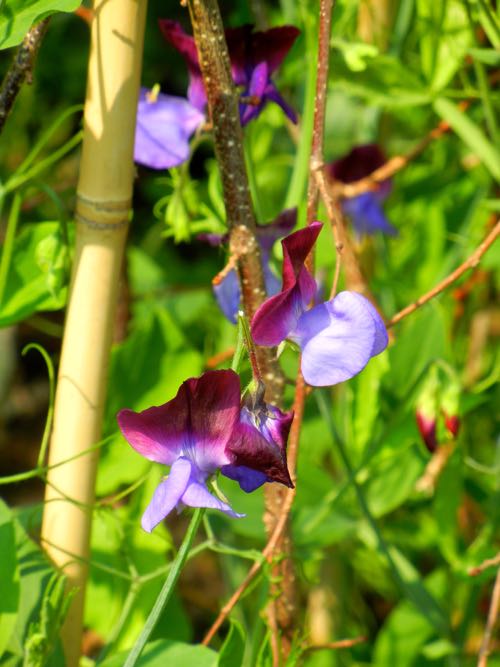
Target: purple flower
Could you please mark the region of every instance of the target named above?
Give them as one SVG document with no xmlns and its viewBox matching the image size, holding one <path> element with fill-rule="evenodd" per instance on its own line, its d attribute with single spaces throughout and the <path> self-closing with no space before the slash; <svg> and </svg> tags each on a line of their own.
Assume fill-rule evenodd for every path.
<svg viewBox="0 0 500 667">
<path fill-rule="evenodd" d="M 280 94 L 272 80 L 271 76 L 279 67 L 301 32 L 293 26 L 285 26 L 272 28 L 266 31 L 253 31 L 253 25 L 245 25 L 238 28 L 226 29 L 226 36 L 231 63 L 233 79 L 236 85 L 242 88 L 242 97 L 252 101 L 240 103 L 240 112 L 241 122 L 243 126 L 258 116 L 267 102 L 273 102 L 280 106 L 284 112 L 293 123 L 297 123 L 297 116 Z"/>
<path fill-rule="evenodd" d="M 189 140 L 192 134 L 204 120 L 204 115 L 187 100 L 183 98 L 165 95 L 154 91 L 151 92 L 143 88 L 140 93 L 137 114 L 134 154 L 134 160 L 138 163 L 156 169 L 167 169 L 183 163 L 189 157 Z"/>
<path fill-rule="evenodd" d="M 383 211 L 382 204 L 389 194 L 391 189 L 391 183 L 389 179 L 380 183 L 377 190 L 365 192 L 353 198 L 346 198 L 342 200 L 342 207 L 344 211 L 351 219 L 358 234 L 372 234 L 379 231 L 392 235 L 396 235 L 397 231 L 388 221 Z M 352 183 L 369 175 L 376 169 L 384 164 L 386 160 L 384 155 L 376 144 L 367 144 L 354 147 L 350 153 L 329 165 L 328 171 L 331 178 L 344 183 Z"/>
<path fill-rule="evenodd" d="M 240 115 L 242 126 L 257 117 L 267 102 L 273 102 L 279 105 L 292 122 L 297 122 L 296 114 L 280 95 L 273 82 L 271 76 L 278 68 L 301 31 L 292 26 L 283 26 L 264 31 L 253 31 L 253 26 L 245 25 L 237 28 L 230 28 L 225 31 L 231 64 L 233 79 L 236 85 L 241 88 L 242 103 L 240 105 Z M 188 91 L 188 98 L 198 109 L 203 110 L 206 104 L 206 97 L 194 38 L 186 34 L 179 23 L 163 18 L 159 22 L 161 30 L 166 40 L 183 55 L 188 67 L 190 80 Z"/>
<path fill-rule="evenodd" d="M 212 495 L 206 487 L 206 480 L 219 469 L 229 477 L 237 480 L 244 491 L 252 491 L 266 481 L 275 481 L 292 486 L 286 463 L 286 442 L 293 415 L 281 413 L 277 408 L 263 404 L 256 413 L 241 405 L 239 376 L 231 370 L 207 371 L 200 378 L 192 378 L 183 382 L 175 398 L 160 406 L 150 408 L 139 413 L 126 409 L 119 411 L 117 418 L 122 433 L 135 450 L 148 459 L 170 466 L 170 474 L 158 486 L 142 518 L 142 527 L 149 532 L 175 508 L 179 511 L 185 506 L 217 509 L 233 517 L 241 517 L 226 503 Z"/>
<path fill-rule="evenodd" d="M 283 283 L 281 292 L 265 301 L 255 314 L 251 324 L 252 337 L 258 345 L 273 346 L 287 338 L 299 344 L 302 354 L 301 369 L 306 382 L 314 387 L 332 385 L 351 378 L 362 370 L 371 358 L 384 350 L 388 342 L 387 331 L 379 314 L 366 298 L 355 292 L 342 291 L 331 300 L 307 310 L 317 291 L 316 283 L 304 264 L 322 228 L 322 224 L 317 222 L 292 234 L 283 240 Z"/>
<path fill-rule="evenodd" d="M 279 281 L 271 269 L 270 263 L 272 248 L 276 240 L 285 236 L 292 230 L 296 223 L 297 215 L 297 208 L 284 210 L 272 223 L 262 225 L 257 223 L 256 234 L 261 250 L 261 254 L 266 290 L 268 295 L 276 294 L 280 287 Z M 241 292 L 236 270 L 232 270 L 218 283 L 213 285 L 214 294 L 218 304 L 225 317 L 234 324 L 237 320 L 237 314 L 240 306 Z M 217 246 L 227 241 L 229 235 L 201 234 L 197 237 L 213 246 Z"/>
</svg>

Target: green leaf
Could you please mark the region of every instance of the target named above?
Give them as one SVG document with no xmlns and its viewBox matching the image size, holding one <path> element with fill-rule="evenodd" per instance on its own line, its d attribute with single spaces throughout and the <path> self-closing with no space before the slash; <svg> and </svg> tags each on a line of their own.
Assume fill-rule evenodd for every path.
<svg viewBox="0 0 500 667">
<path fill-rule="evenodd" d="M 1 547 L 0 570 L 1 593 L 0 598 L 0 657 L 6 649 L 15 626 L 20 600 L 19 569 L 16 552 L 16 543 L 14 525 L 11 511 L 4 502 L 0 499 L 0 543 Z"/>
<path fill-rule="evenodd" d="M 441 97 L 434 101 L 433 106 L 435 111 L 441 118 L 447 122 L 468 147 L 481 161 L 495 179 L 500 182 L 500 153 L 488 139 L 481 129 L 466 113 L 461 111 L 456 104 L 445 98 Z"/>
<path fill-rule="evenodd" d="M 362 96 L 372 104 L 387 106 L 391 108 L 429 104 L 430 98 L 429 93 L 417 75 L 406 67 L 396 58 L 386 55 L 380 55 L 365 61 L 366 67 L 361 71 L 353 72 L 343 57 L 334 57 L 332 69 L 335 73 L 335 79 L 336 85 L 350 94 Z"/>
<path fill-rule="evenodd" d="M 494 49 L 478 48 L 471 48 L 466 52 L 476 60 L 490 66 L 496 67 L 500 66 L 500 52 Z"/>
<path fill-rule="evenodd" d="M 64 242 L 59 222 L 43 222 L 25 225 L 15 241 L 12 259 L 9 270 L 3 304 L 0 310 L 0 326 L 7 326 L 17 322 L 40 310 L 58 310 L 65 305 L 68 279 L 67 262 L 68 262 L 67 247 Z"/>
<path fill-rule="evenodd" d="M 216 667 L 217 663 L 217 653 L 206 647 L 199 645 L 191 645 L 168 640 L 160 640 L 148 643 L 137 663 L 138 667 L 165 667 L 168 665 L 174 667 Z M 124 652 L 98 663 L 98 667 L 123 667 L 128 652 Z"/>
<path fill-rule="evenodd" d="M 220 651 L 217 667 L 233 667 L 243 664 L 243 659 L 245 644 L 245 634 L 241 625 L 236 620 L 231 620 L 230 628 Z"/>
<path fill-rule="evenodd" d="M 56 12 L 72 12 L 81 4 L 81 0 L 5 0 L 0 6 L 0 49 L 7 49 L 20 43 L 32 25 L 38 22 L 47 16 Z"/>
</svg>

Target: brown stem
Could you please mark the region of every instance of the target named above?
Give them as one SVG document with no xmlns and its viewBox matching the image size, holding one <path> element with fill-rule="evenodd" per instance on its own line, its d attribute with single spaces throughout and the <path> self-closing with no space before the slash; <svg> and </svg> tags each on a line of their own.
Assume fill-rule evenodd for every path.
<svg viewBox="0 0 500 667">
<path fill-rule="evenodd" d="M 230 237 L 230 254 L 237 257 L 244 310 L 249 321 L 266 296 L 259 248 L 255 233 L 255 222 L 245 165 L 239 112 L 238 99 L 231 76 L 230 64 L 223 26 L 217 0 L 187 0 L 207 97 L 209 115 L 213 128 L 215 151 L 220 170 Z M 279 544 L 279 557 L 277 565 L 273 569 L 272 576 L 275 581 L 271 586 L 271 594 L 278 624 L 283 637 L 289 646 L 295 626 L 295 581 L 291 556 L 291 541 L 285 520 L 274 545 Z M 281 402 L 284 385 L 284 380 L 273 349 L 257 347 L 256 352 L 259 369 L 266 387 L 265 397 L 268 402 L 277 404 Z M 266 510 L 264 516 L 264 523 L 269 537 L 275 535 L 287 490 L 277 485 L 268 485 L 265 491 Z"/>
<path fill-rule="evenodd" d="M 323 644 L 313 645 L 306 647 L 305 652 L 311 652 L 321 650 L 336 650 L 346 648 L 350 648 L 354 646 L 367 641 L 367 637 L 361 636 L 356 638 L 340 640 Z"/>
<path fill-rule="evenodd" d="M 488 616 L 486 625 L 478 657 L 477 667 L 487 667 L 488 657 L 491 650 L 490 644 L 493 631 L 498 619 L 498 614 L 500 603 L 500 568 L 498 569 L 492 594 Z"/>
<path fill-rule="evenodd" d="M 420 297 L 413 303 L 403 309 L 391 318 L 387 324 L 387 327 L 391 327 L 400 321 L 436 296 L 447 288 L 468 270 L 476 267 L 487 250 L 495 241 L 500 234 L 500 220 L 497 221 L 493 228 L 468 259 L 432 289 L 428 292 Z"/>
<path fill-rule="evenodd" d="M 491 567 L 496 567 L 500 566 L 500 551 L 497 555 L 492 558 L 488 559 L 484 561 L 479 565 L 473 568 L 468 571 L 469 576 L 476 576 L 480 574 L 485 570 Z"/>
<path fill-rule="evenodd" d="M 49 18 L 46 18 L 29 30 L 16 52 L 12 63 L 4 77 L 0 90 L 0 132 L 1 132 L 22 85 L 26 80 L 31 83 L 32 72 L 38 51 L 48 26 Z"/>
</svg>

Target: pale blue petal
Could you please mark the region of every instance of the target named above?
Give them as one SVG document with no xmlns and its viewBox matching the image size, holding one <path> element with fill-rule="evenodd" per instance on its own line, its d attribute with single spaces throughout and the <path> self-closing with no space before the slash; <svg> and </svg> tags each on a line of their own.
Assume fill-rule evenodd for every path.
<svg viewBox="0 0 500 667">
<path fill-rule="evenodd" d="M 173 510 L 180 500 L 186 489 L 192 472 L 192 465 L 186 458 L 179 458 L 172 466 L 168 477 L 159 484 L 155 491 L 152 499 L 142 517 L 141 524 L 145 531 L 150 532 Z"/>
</svg>

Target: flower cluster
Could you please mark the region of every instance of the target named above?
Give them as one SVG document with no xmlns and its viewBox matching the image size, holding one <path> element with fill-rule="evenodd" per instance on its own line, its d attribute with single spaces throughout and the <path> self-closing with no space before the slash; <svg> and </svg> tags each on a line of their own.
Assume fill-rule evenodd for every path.
<svg viewBox="0 0 500 667">
<path fill-rule="evenodd" d="M 194 38 L 185 33 L 181 25 L 175 21 L 164 19 L 159 22 L 163 37 L 184 57 L 189 73 L 189 82 L 187 98 L 159 94 L 142 89 L 138 107 L 134 157 L 136 162 L 157 169 L 169 168 L 180 164 L 186 160 L 189 154 L 189 138 L 205 120 L 207 101 Z M 267 102 L 277 103 L 292 121 L 296 122 L 296 115 L 280 94 L 271 78 L 272 74 L 277 70 L 300 32 L 293 26 L 283 26 L 264 31 L 254 31 L 252 25 L 245 25 L 238 28 L 227 29 L 225 33 L 229 52 L 233 79 L 240 92 L 240 118 L 243 126 L 258 116 Z"/>
<path fill-rule="evenodd" d="M 121 431 L 127 440 L 138 453 L 150 460 L 170 466 L 170 474 L 158 486 L 142 518 L 142 527 L 149 532 L 175 508 L 179 511 L 185 506 L 214 508 L 234 517 L 241 517 L 227 503 L 211 494 L 206 485 L 208 478 L 220 469 L 222 474 L 237 481 L 245 492 L 251 492 L 266 482 L 277 482 L 293 487 L 286 463 L 286 444 L 293 413 L 283 413 L 276 407 L 267 405 L 258 397 L 241 404 L 240 379 L 233 370 L 207 371 L 200 378 L 192 378 L 183 382 L 175 398 L 160 406 L 150 408 L 138 413 L 128 409 L 121 410 L 117 417 Z"/>
<path fill-rule="evenodd" d="M 351 219 L 356 231 L 359 235 L 376 233 L 380 231 L 393 236 L 398 232 L 388 221 L 382 208 L 382 204 L 391 191 L 391 183 L 389 179 L 379 184 L 377 190 L 365 192 L 352 198 L 342 199 L 342 208 L 346 215 Z M 345 183 L 352 183 L 368 176 L 376 169 L 385 163 L 385 156 L 376 144 L 365 144 L 353 148 L 350 153 L 329 165 L 328 170 L 329 175 L 332 179 Z"/>
<path fill-rule="evenodd" d="M 317 222 L 290 235 L 282 241 L 283 251 L 283 282 L 281 292 L 267 299 L 254 315 L 251 325 L 252 338 L 258 345 L 275 346 L 287 338 L 299 344 L 302 353 L 301 370 L 307 383 L 314 386 L 332 385 L 350 379 L 364 368 L 370 359 L 384 350 L 388 342 L 387 332 L 381 317 L 371 303 L 363 296 L 355 292 L 343 291 L 330 300 L 308 309 L 317 291 L 316 282 L 305 266 L 305 260 L 312 249 L 322 227 L 322 223 Z"/>
</svg>

